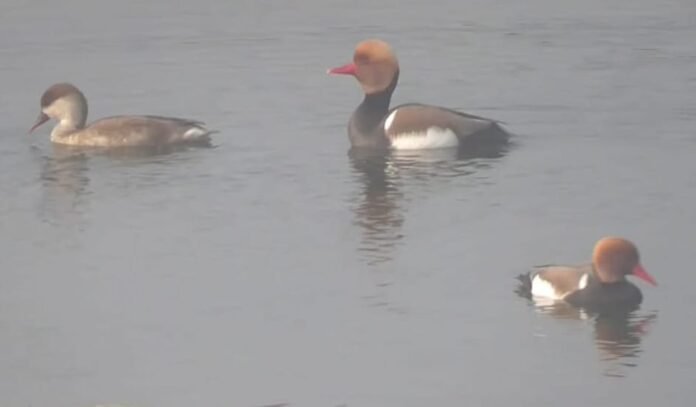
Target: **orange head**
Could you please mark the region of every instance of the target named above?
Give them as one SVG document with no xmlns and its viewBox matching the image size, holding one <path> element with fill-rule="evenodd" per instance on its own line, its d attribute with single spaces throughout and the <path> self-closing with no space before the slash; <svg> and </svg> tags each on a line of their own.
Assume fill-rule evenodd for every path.
<svg viewBox="0 0 696 407">
<path fill-rule="evenodd" d="M 358 81 L 366 94 L 378 93 L 387 89 L 392 83 L 399 71 L 399 67 L 397 59 L 390 46 L 386 42 L 379 40 L 374 39 L 362 41 L 356 46 L 352 63 L 347 64 L 336 68 L 330 69 L 327 73 L 336 74 L 353 75 Z"/>
<path fill-rule="evenodd" d="M 593 251 L 592 261 L 598 277 L 603 283 L 613 283 L 622 281 L 628 275 L 633 275 L 653 285 L 657 285 L 655 279 L 642 267 L 638 250 L 634 244 L 628 240 L 617 237 L 604 237 L 597 242 Z"/>
</svg>

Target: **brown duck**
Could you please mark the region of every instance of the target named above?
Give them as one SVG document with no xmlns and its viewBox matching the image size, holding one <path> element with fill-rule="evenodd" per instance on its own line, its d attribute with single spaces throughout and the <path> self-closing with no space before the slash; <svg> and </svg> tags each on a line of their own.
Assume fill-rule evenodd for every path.
<svg viewBox="0 0 696 407">
<path fill-rule="evenodd" d="M 88 108 L 87 101 L 83 93 L 74 85 L 67 83 L 59 83 L 48 88 L 41 97 L 41 111 L 35 123 L 30 129 L 30 133 L 50 119 L 54 119 L 58 122 L 51 132 L 51 141 L 58 144 L 95 147 L 153 147 L 169 145 L 209 145 L 211 131 L 205 128 L 202 122 L 177 118 L 147 115 L 135 116 L 114 116 L 101 119 L 86 126 Z"/>
</svg>

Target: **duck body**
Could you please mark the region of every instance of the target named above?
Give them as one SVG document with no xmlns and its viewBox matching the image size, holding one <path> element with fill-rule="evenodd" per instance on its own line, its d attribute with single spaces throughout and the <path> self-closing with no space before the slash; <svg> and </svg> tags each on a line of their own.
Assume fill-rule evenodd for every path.
<svg viewBox="0 0 696 407">
<path fill-rule="evenodd" d="M 170 145 L 180 144 L 195 145 L 209 145 L 211 141 L 210 135 L 212 131 L 206 129 L 202 122 L 178 118 L 144 115 L 142 116 L 114 116 L 100 119 L 83 128 L 76 128 L 63 130 L 57 125 L 51 133 L 51 141 L 60 144 L 79 146 L 102 147 L 128 147 Z"/>
<path fill-rule="evenodd" d="M 539 298 L 564 301 L 576 307 L 591 308 L 603 308 L 615 306 L 624 306 L 631 307 L 639 305 L 643 299 L 640 289 L 632 283 L 626 280 L 609 283 L 603 283 L 597 276 L 592 264 L 585 264 L 581 265 L 550 265 L 537 267 L 532 271 L 521 276 L 520 279 L 526 287 L 528 295 L 534 298 Z"/>
<path fill-rule="evenodd" d="M 387 110 L 383 114 L 371 99 L 357 107 L 349 122 L 348 133 L 352 147 L 403 150 L 410 150 L 475 146 L 477 145 L 506 143 L 510 135 L 496 122 L 482 117 L 471 115 L 440 107 L 415 103 L 403 104 Z"/>
</svg>

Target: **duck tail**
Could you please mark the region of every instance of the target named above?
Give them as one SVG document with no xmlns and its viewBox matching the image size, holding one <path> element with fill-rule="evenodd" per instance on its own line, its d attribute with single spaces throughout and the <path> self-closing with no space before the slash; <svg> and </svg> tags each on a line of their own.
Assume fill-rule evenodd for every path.
<svg viewBox="0 0 696 407">
<path fill-rule="evenodd" d="M 515 292 L 519 295 L 526 298 L 531 299 L 532 295 L 531 296 L 532 282 L 532 272 L 526 272 L 516 276 L 518 283 L 517 287 L 515 288 Z"/>
</svg>

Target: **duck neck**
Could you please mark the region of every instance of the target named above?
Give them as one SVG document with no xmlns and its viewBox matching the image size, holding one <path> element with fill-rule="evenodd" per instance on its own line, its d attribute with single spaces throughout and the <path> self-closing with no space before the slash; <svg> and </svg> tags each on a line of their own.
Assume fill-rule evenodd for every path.
<svg viewBox="0 0 696 407">
<path fill-rule="evenodd" d="M 55 141 L 65 137 L 71 134 L 80 129 L 84 128 L 85 122 L 84 118 L 67 117 L 60 120 L 53 129 L 51 133 L 51 140 Z"/>
<path fill-rule="evenodd" d="M 603 276 L 596 266 L 593 266 L 592 271 L 592 279 L 598 281 L 596 282 L 605 286 L 615 285 L 619 285 L 623 284 L 627 282 L 626 278 L 622 275 L 618 277 L 604 274 Z"/>
<path fill-rule="evenodd" d="M 371 133 L 380 123 L 384 118 L 388 112 L 392 95 L 398 82 L 398 70 L 389 86 L 382 91 L 366 94 L 363 100 L 354 113 L 354 119 L 359 129 L 363 133 Z"/>
</svg>

